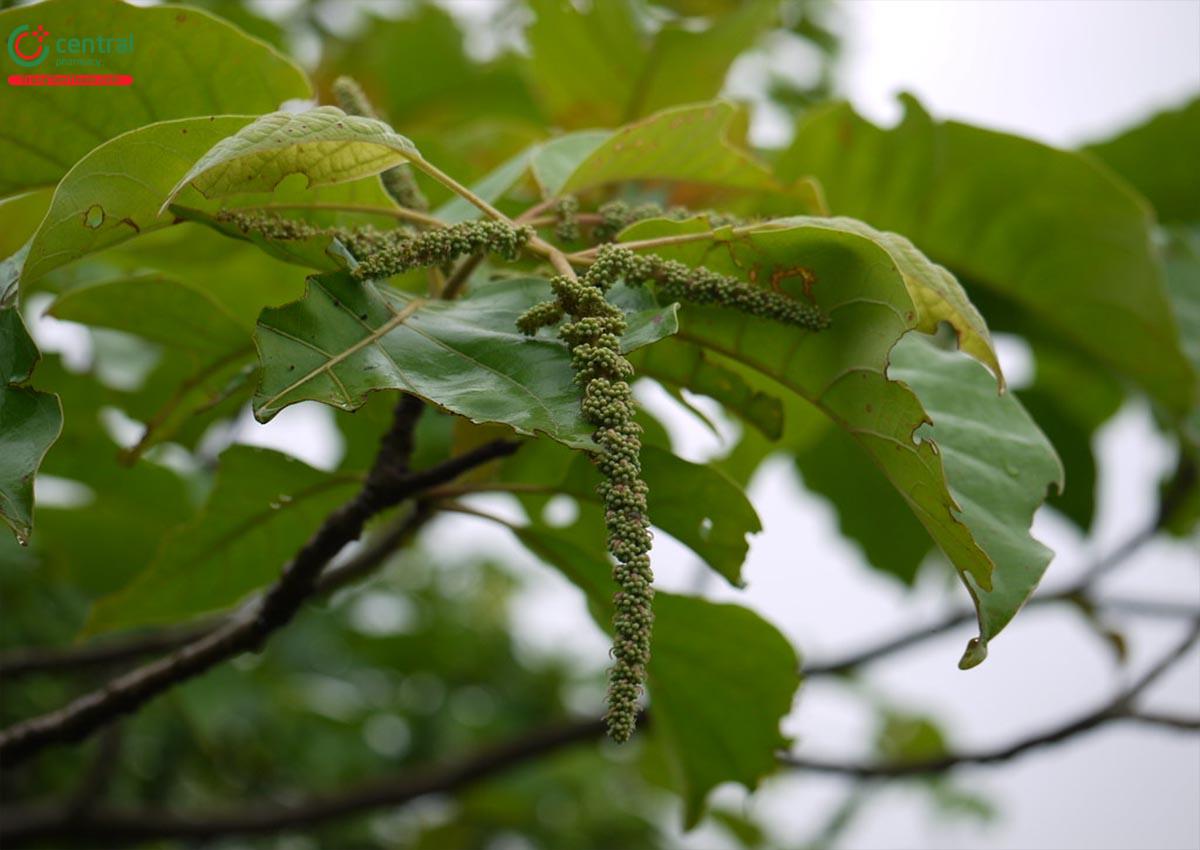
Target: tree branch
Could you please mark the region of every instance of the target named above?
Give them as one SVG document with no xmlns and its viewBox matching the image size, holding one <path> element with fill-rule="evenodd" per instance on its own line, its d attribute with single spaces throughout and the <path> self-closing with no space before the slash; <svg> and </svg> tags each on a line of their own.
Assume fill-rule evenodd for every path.
<svg viewBox="0 0 1200 850">
<path fill-rule="evenodd" d="M 79 812 L 64 807 L 38 806 L 0 810 L 0 842 L 54 842 L 58 845 L 148 841 L 162 839 L 194 839 L 268 834 L 300 828 L 380 808 L 400 805 L 426 794 L 456 792 L 500 773 L 579 743 L 600 739 L 606 730 L 602 717 L 547 729 L 442 766 L 435 766 L 407 776 L 382 778 L 333 796 L 317 796 L 294 806 L 257 805 L 234 811 L 188 814 L 163 811 L 107 808 Z M 992 750 L 948 755 L 922 762 L 872 765 L 805 759 L 785 754 L 779 755 L 780 764 L 796 769 L 876 781 L 942 773 L 963 765 L 991 765 L 1006 762 L 1026 752 L 1067 740 L 1111 722 L 1131 721 L 1184 730 L 1200 730 L 1200 720 L 1133 710 L 1132 704 L 1200 639 L 1200 618 L 1196 618 L 1185 637 L 1136 680 L 1095 711 L 1053 729 Z"/>
<path fill-rule="evenodd" d="M 941 620 L 899 635 L 893 635 L 876 644 L 836 660 L 806 665 L 803 671 L 807 677 L 846 673 L 854 669 L 933 638 L 964 624 L 975 620 L 975 612 L 968 608 L 945 615 Z M 1030 599 L 1027 606 L 1067 602 L 1085 598 L 1096 582 L 1117 567 L 1152 538 L 1161 529 L 1161 518 L 1133 535 L 1106 555 L 1094 562 L 1075 583 L 1059 591 L 1037 595 Z M 1112 600 L 1090 599 L 1091 604 L 1155 616 L 1177 616 L 1194 617 L 1198 612 L 1194 609 L 1129 600 Z"/>
<path fill-rule="evenodd" d="M 965 765 L 987 765 L 1008 761 L 1028 751 L 1061 742 L 1113 721 L 1131 721 L 1184 729 L 1196 729 L 1191 720 L 1135 711 L 1132 704 L 1200 639 L 1200 617 L 1192 622 L 1185 637 L 1130 685 L 1118 692 L 1111 700 L 1089 713 L 1052 729 L 992 750 L 949 754 L 924 761 L 870 764 L 859 764 L 812 759 L 786 754 L 779 756 L 782 763 L 795 769 L 848 776 L 863 779 L 887 779 L 943 773 L 953 768 Z"/>
<path fill-rule="evenodd" d="M 540 730 L 517 740 L 496 745 L 469 757 L 404 776 L 383 778 L 335 795 L 317 796 L 295 806 L 257 805 L 233 811 L 189 814 L 177 814 L 163 811 L 105 808 L 75 813 L 63 807 L 36 807 L 0 810 L 0 845 L 35 842 L 107 844 L 166 839 L 192 839 L 269 834 L 302 827 L 387 806 L 396 806 L 427 794 L 462 790 L 493 776 L 578 743 L 602 738 L 606 729 L 602 717 Z"/>
<path fill-rule="evenodd" d="M 306 599 L 315 592 L 323 569 L 347 543 L 358 538 L 367 519 L 434 486 L 446 483 L 471 468 L 515 452 L 519 443 L 498 440 L 424 470 L 409 473 L 408 466 L 414 428 L 424 404 L 417 398 L 405 395 L 397 407 L 393 427 L 383 439 L 379 453 L 363 487 L 354 498 L 327 517 L 319 530 L 310 538 L 257 603 L 169 655 L 116 678 L 58 710 L 13 725 L 0 733 L 0 758 L 9 769 L 50 745 L 81 740 L 124 714 L 135 711 L 155 696 L 241 653 L 260 648 L 271 634 L 289 623 Z"/>
</svg>

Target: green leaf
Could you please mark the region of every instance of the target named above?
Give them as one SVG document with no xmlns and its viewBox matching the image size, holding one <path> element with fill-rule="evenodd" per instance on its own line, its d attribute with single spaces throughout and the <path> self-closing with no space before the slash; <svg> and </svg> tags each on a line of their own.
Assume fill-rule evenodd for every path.
<svg viewBox="0 0 1200 850">
<path fill-rule="evenodd" d="M 861 224 L 835 219 L 793 219 L 783 224 L 716 232 L 710 240 L 657 246 L 656 253 L 756 281 L 773 281 L 779 289 L 799 299 L 811 298 L 831 319 L 830 328 L 817 334 L 729 311 L 688 305 L 682 309 L 679 338 L 758 371 L 818 406 L 868 452 L 978 597 L 997 580 L 1003 593 L 991 610 L 980 604 L 981 639 L 985 644 L 1007 620 L 994 607 L 1012 600 L 1012 590 L 1028 572 L 1027 565 L 1019 565 L 1020 576 L 999 576 L 999 571 L 1013 569 L 1006 556 L 1013 539 L 1026 537 L 1031 517 L 1007 504 L 985 519 L 1000 526 L 996 531 L 955 500 L 937 441 L 916 439 L 930 415 L 907 384 L 889 379 L 886 371 L 892 349 L 906 332 L 922 325 L 920 307 L 910 295 L 919 266 L 891 253 L 892 238 L 870 239 Z M 994 452 L 983 456 L 989 466 L 1003 469 L 1029 461 L 1022 444 L 1000 440 L 970 448 Z M 1026 470 L 1015 480 L 1025 501 L 1044 499 L 1047 483 Z M 672 225 L 662 221 L 653 223 L 655 233 L 668 233 Z M 1040 446 L 1045 440 L 1035 428 L 1027 440 Z M 976 407 L 966 412 L 985 417 L 993 414 Z M 1008 396 L 995 396 L 999 403 L 1017 405 Z M 692 227 L 687 222 L 676 225 L 685 233 Z"/>
<path fill-rule="evenodd" d="M 175 436 L 183 426 L 204 427 L 221 411 L 216 408 L 228 399 L 239 399 L 249 394 L 249 364 L 255 351 L 248 332 L 206 293 L 162 275 L 144 275 L 83 286 L 60 296 L 47 311 L 56 318 L 126 332 L 163 346 L 175 355 L 162 358 L 125 412 L 146 421 L 146 429 L 135 447 L 122 452 L 123 462 L 129 463 L 152 445 Z"/>
<path fill-rule="evenodd" d="M 655 621 L 648 676 L 654 734 L 663 741 L 685 808 L 685 829 L 698 824 L 708 792 L 722 782 L 739 782 L 753 791 L 762 777 L 777 770 L 776 753 L 788 743 L 779 730 L 780 721 L 788 712 L 800 681 L 796 651 L 775 627 L 747 608 L 659 591 L 654 599 Z M 557 531 L 533 526 L 511 529 L 526 547 L 563 573 L 585 593 L 599 625 L 608 630 L 613 594 L 616 590 L 606 558 L 593 548 L 579 546 L 574 538 Z"/>
<path fill-rule="evenodd" d="M 129 53 L 111 52 L 104 58 L 104 72 L 130 74 L 134 84 L 120 87 L 10 86 L 0 87 L 0 113 L 6 117 L 0 136 L 6 143 L 6 155 L 0 163 L 0 196 L 54 184 L 87 152 L 120 134 L 143 125 L 190 116 L 245 113 L 258 114 L 275 109 L 287 99 L 311 97 L 312 91 L 302 71 L 272 48 L 223 21 L 197 9 L 181 6 L 138 7 L 110 0 L 82 3 L 71 0 L 53 0 L 0 12 L 0 32 L 11 33 L 17 26 L 42 27 L 53 37 L 42 46 L 51 53 L 45 65 L 27 72 L 53 73 L 59 36 L 131 37 L 134 48 Z"/>
<path fill-rule="evenodd" d="M 24 386 L 31 378 L 40 355 L 15 305 L 0 307 L 0 518 L 13 532 L 20 543 L 27 544 L 33 525 L 34 477 L 46 453 L 58 437 L 62 426 L 62 409 L 57 396 Z"/>
<path fill-rule="evenodd" d="M 690 462 L 677 457 L 668 450 L 651 445 L 643 445 L 641 458 L 643 478 L 649 486 L 648 511 L 652 524 L 688 547 L 716 572 L 734 586 L 742 586 L 741 568 L 748 550 L 747 535 L 758 533 L 762 527 L 757 513 L 740 486 L 714 467 Z M 505 464 L 503 476 L 506 481 L 568 495 L 590 503 L 601 503 L 596 489 L 601 480 L 591 461 L 585 456 L 548 442 L 539 442 L 528 447 Z"/>
<path fill-rule="evenodd" d="M 1035 512 L 1052 484 L 1061 491 L 1064 471 L 1053 447 L 1012 394 L 997 395 L 988 374 L 976 363 L 954 352 L 939 350 L 926 341 L 910 334 L 893 349 L 889 376 L 913 388 L 932 423 L 922 426 L 914 435 L 919 439 L 932 441 L 940 453 L 953 497 L 961 508 L 961 520 L 996 564 L 989 587 L 982 587 L 969 573 L 962 576 L 976 602 L 981 630 L 979 641 L 973 641 L 959 666 L 975 666 L 986 655 L 987 641 L 1005 626 L 1034 591 L 1054 553 L 1027 533 Z"/>
<path fill-rule="evenodd" d="M 58 357 L 50 357 L 39 369 L 42 379 L 59 391 L 64 410 L 63 431 L 42 465 L 43 473 L 82 484 L 90 492 L 86 503 L 69 507 L 40 507 L 38 543 L 45 549 L 47 568 L 89 596 L 110 592 L 123 585 L 151 561 L 165 532 L 192 515 L 193 507 L 184 478 L 170 469 L 144 461 L 129 467 L 118 464 L 119 447 L 107 435 L 103 414 L 106 407 L 124 407 L 129 397 L 100 383 L 95 374 L 67 372 Z"/>
<path fill-rule="evenodd" d="M 847 105 L 836 105 L 809 113 L 801 122 L 793 145 L 776 164 L 781 175 L 815 175 L 824 187 L 831 209 L 906 235 L 922 250 L 972 284 L 991 289 L 1014 302 L 1098 362 L 1131 378 L 1177 414 L 1191 406 L 1197 388 L 1180 348 L 1151 243 L 1151 217 L 1140 199 L 1087 156 L 1053 149 L 1031 141 L 952 122 L 936 123 L 909 98 L 906 119 L 893 130 L 882 130 L 858 117 Z"/>
<path fill-rule="evenodd" d="M 738 56 L 753 46 L 759 36 L 775 22 L 779 0 L 750 0 L 723 14 L 714 16 L 710 25 L 702 30 L 676 22 L 667 23 L 656 35 L 626 114 L 632 117 L 642 116 L 667 107 L 711 99 L 720 93 L 730 67 Z"/>
<path fill-rule="evenodd" d="M 642 65 L 644 54 L 643 38 L 629 0 L 613 0 L 594 4 L 583 14 L 567 0 L 531 0 L 530 7 L 536 17 L 526 33 L 531 53 L 527 68 L 531 86 L 556 124 L 572 129 L 584 126 L 615 126 L 627 119 L 626 106 L 632 98 L 637 71 Z"/>
<path fill-rule="evenodd" d="M 779 398 L 754 388 L 737 372 L 716 361 L 700 347 L 674 338 L 669 338 L 640 350 L 630 358 L 638 375 L 651 377 L 665 386 L 676 390 L 683 389 L 709 397 L 721 403 L 726 409 L 757 429 L 769 440 L 776 440 L 783 434 L 783 406 Z"/>
<path fill-rule="evenodd" d="M 419 158 L 418 152 L 410 141 L 375 119 L 347 115 L 336 107 L 323 106 L 300 113 L 277 112 L 262 116 L 216 144 L 179 180 L 162 205 L 162 211 L 189 184 L 209 198 L 249 192 L 271 191 L 289 175 L 300 174 L 306 176 L 309 187 L 346 182 L 379 173 L 391 167 Z"/>
<path fill-rule="evenodd" d="M 566 127 L 614 126 L 665 107 L 710 99 L 719 94 L 731 64 L 774 22 L 779 0 L 753 0 L 712 18 L 707 27 L 698 28 L 699 21 L 667 21 L 651 37 L 643 33 L 639 18 L 640 9 L 628 0 L 595 3 L 583 12 L 566 0 L 535 0 L 530 4 L 536 17 L 526 34 L 530 45 L 529 80 L 556 124 Z"/>
<path fill-rule="evenodd" d="M 1194 153 L 1200 149 L 1200 97 L 1176 109 L 1161 112 L 1143 124 L 1128 130 L 1106 141 L 1089 145 L 1083 150 L 1099 159 L 1131 183 L 1154 207 L 1160 220 L 1166 222 L 1199 222 L 1200 215 L 1200 159 Z"/>
<path fill-rule="evenodd" d="M 737 108 L 729 102 L 715 102 L 668 109 L 618 130 L 592 151 L 564 182 L 560 191 L 570 193 L 612 183 L 634 180 L 672 181 L 784 197 L 789 203 L 790 211 L 814 212 L 823 208 L 817 190 L 809 180 L 803 178 L 782 184 L 769 170 L 731 140 L 731 132 L 738 114 Z"/>
<path fill-rule="evenodd" d="M 20 195 L 0 200 L 0 257 L 8 258 L 22 249 L 33 235 L 49 206 L 53 193 L 51 188 L 43 188 Z M 5 291 L 4 280 L 0 277 L 0 295 Z"/>
<path fill-rule="evenodd" d="M 203 511 L 193 520 L 170 533 L 151 565 L 126 588 L 97 601 L 85 630 L 87 634 L 178 621 L 229 607 L 273 581 L 287 562 L 320 525 L 324 518 L 357 491 L 361 484 L 358 476 L 325 474 L 287 455 L 268 450 L 235 445 L 221 455 L 216 484 Z"/>
<path fill-rule="evenodd" d="M 401 388 L 476 422 L 499 422 L 525 434 L 543 433 L 576 448 L 592 448 L 591 428 L 580 419 L 578 394 L 566 347 L 547 329 L 531 340 L 516 331 L 515 320 L 526 308 L 551 298 L 548 282 L 535 278 L 497 280 L 454 302 L 428 302 L 413 295 L 358 281 L 344 273 L 310 276 L 308 293 L 302 301 L 262 312 L 256 337 L 263 365 L 262 381 L 254 403 L 255 416 L 266 422 L 281 409 L 300 400 L 313 399 L 350 411 L 360 406 L 370 391 Z M 675 308 L 659 308 L 645 291 L 629 290 L 627 300 L 617 302 L 629 313 L 629 329 L 622 342 L 628 351 L 675 332 Z"/>
<path fill-rule="evenodd" d="M 226 355 L 231 349 L 244 348 L 249 344 L 249 337 L 230 315 L 205 293 L 162 275 L 150 274 L 92 284 L 74 289 L 59 297 L 47 311 L 56 318 L 126 332 L 171 348 L 176 348 L 205 357 Z"/>
<path fill-rule="evenodd" d="M 548 198 L 559 195 L 568 178 L 588 156 L 613 135 L 611 130 L 585 130 L 571 133 L 541 143 L 532 153 L 530 163 L 533 176 L 541 189 L 543 196 Z"/>
<path fill-rule="evenodd" d="M 1091 447 L 1096 433 L 1121 407 L 1125 394 L 1119 382 L 1109 373 L 1096 370 L 1091 359 L 1068 347 L 1039 339 L 1036 355 L 1034 384 L 1018 393 L 1019 399 L 1058 451 L 1062 460 L 1067 484 L 1062 493 L 1049 499 L 1047 503 L 1059 510 L 1084 530 L 1090 529 L 1096 506 L 1096 461 Z"/>
<path fill-rule="evenodd" d="M 176 182 L 205 150 L 254 119 L 243 116 L 220 116 L 177 120 L 154 124 L 130 131 L 97 147 L 70 169 L 56 190 L 46 217 L 34 236 L 21 276 L 24 282 L 32 282 L 54 269 L 83 257 L 172 224 L 174 217 L 159 212 L 163 200 Z"/>
<path fill-rule="evenodd" d="M 915 581 L 918 569 L 930 551 L 932 542 L 929 534 L 915 516 L 903 497 L 888 481 L 849 435 L 833 426 L 826 426 L 816 440 L 791 450 L 806 489 L 827 499 L 836 512 L 842 534 L 859 544 L 869 565 L 878 571 L 892 575 L 909 585 Z"/>
<path fill-rule="evenodd" d="M 655 628 L 648 674 L 656 734 L 665 740 L 685 805 L 685 829 L 698 824 L 708 792 L 723 782 L 735 781 L 754 791 L 760 779 L 777 771 L 776 753 L 789 744 L 779 730 L 780 720 L 789 713 L 799 681 L 797 653 L 776 628 L 751 610 L 738 605 L 713 603 L 699 598 L 660 593 L 655 597 Z"/>
</svg>

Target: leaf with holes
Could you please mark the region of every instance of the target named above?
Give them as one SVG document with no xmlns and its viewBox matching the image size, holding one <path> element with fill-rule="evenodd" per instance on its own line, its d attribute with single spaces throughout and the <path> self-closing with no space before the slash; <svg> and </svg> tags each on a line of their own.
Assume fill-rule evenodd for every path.
<svg viewBox="0 0 1200 850">
<path fill-rule="evenodd" d="M 1025 501 L 985 506 L 979 514 L 967 511 L 956 499 L 935 439 L 919 439 L 929 416 L 917 394 L 903 382 L 889 379 L 886 368 L 893 348 L 908 331 L 926 326 L 922 315 L 930 303 L 913 297 L 923 287 L 945 286 L 954 280 L 933 264 L 896 251 L 894 239 L 853 222 L 836 219 L 793 219 L 783 224 L 716 232 L 712 238 L 655 247 L 655 252 L 773 286 L 800 299 L 811 298 L 830 318 L 830 328 L 816 334 L 720 309 L 685 306 L 678 337 L 761 373 L 817 405 L 867 451 L 958 570 L 977 600 L 999 580 L 1005 588 L 1021 584 L 1019 576 L 996 577 L 995 571 L 1015 569 L 1005 559 L 1010 547 L 1027 537 L 1032 512 L 1024 514 Z M 1014 605 L 1007 617 L 979 603 L 980 640 L 969 649 L 969 662 L 978 663 L 986 646 L 1020 604 L 1013 593 L 1003 593 L 994 603 Z M 1004 469 L 1030 460 L 1006 440 L 973 444 L 981 462 Z M 1017 482 L 1020 498 L 1041 503 L 1048 487 L 1040 468 Z M 977 425 L 1008 410 L 975 404 L 960 413 Z M 644 225 L 660 236 L 675 227 L 684 233 L 695 230 L 693 224 L 657 221 Z M 1043 463 L 1057 465 L 1057 458 L 1033 425 L 1027 439 L 1049 452 Z M 1014 398 L 997 395 L 994 379 L 989 386 L 997 405 L 1018 405 Z M 640 224 L 625 236 L 645 235 Z M 987 533 L 987 522 L 997 525 L 997 534 Z"/>
<path fill-rule="evenodd" d="M 64 35 L 94 36 L 104 34 L 130 38 L 129 49 L 122 51 L 119 43 L 105 60 L 105 72 L 131 75 L 133 85 L 100 88 L 73 86 L 0 86 L 0 112 L 5 118 L 0 137 L 9 142 L 0 161 L 0 197 L 31 188 L 54 185 L 86 153 L 118 135 L 144 125 L 192 116 L 258 114 L 279 108 L 285 100 L 311 97 L 311 87 L 301 69 L 267 45 L 230 24 L 196 8 L 168 5 L 141 7 L 111 0 L 81 3 L 73 0 L 50 0 L 0 12 L 0 32 L 11 34 L 19 27 L 42 28 L 53 38 L 41 46 L 48 51 Z"/>
</svg>

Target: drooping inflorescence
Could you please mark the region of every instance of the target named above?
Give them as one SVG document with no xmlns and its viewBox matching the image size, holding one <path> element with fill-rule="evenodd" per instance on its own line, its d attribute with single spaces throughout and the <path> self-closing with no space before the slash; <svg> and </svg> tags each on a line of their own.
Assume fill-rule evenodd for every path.
<svg viewBox="0 0 1200 850">
<path fill-rule="evenodd" d="M 829 319 L 816 307 L 774 291 L 747 284 L 733 277 L 719 274 L 703 267 L 690 267 L 683 263 L 651 255 L 637 255 L 628 249 L 606 244 L 599 254 L 618 253 L 627 254 L 629 267 L 627 283 L 634 285 L 652 280 L 657 282 L 659 294 L 664 298 L 700 304 L 713 304 L 731 308 L 743 313 L 813 330 L 822 330 L 828 326 Z"/>
<path fill-rule="evenodd" d="M 504 222 L 489 221 L 462 223 L 435 229 L 413 236 L 396 231 L 387 234 L 367 257 L 352 272 L 359 279 L 388 277 L 411 269 L 443 265 L 462 255 L 485 251 L 498 254 L 507 260 L 515 259 L 521 249 L 535 234 L 531 227 L 514 227 Z"/>
<path fill-rule="evenodd" d="M 423 212 L 429 209 L 428 201 L 417 185 L 408 166 L 400 165 L 388 169 L 381 173 L 380 177 L 385 190 L 396 203 L 403 207 Z M 357 82 L 349 77 L 343 76 L 336 79 L 331 87 L 339 108 L 349 115 L 378 119 L 377 114 Z"/>
<path fill-rule="evenodd" d="M 235 225 L 244 235 L 254 233 L 272 241 L 299 241 L 312 238 L 335 238 L 342 242 L 355 258 L 361 260 L 396 237 L 390 232 L 380 231 L 368 225 L 354 228 L 340 227 L 321 227 L 300 219 L 293 219 L 257 210 L 224 209 L 215 214 L 216 221 Z"/>
<path fill-rule="evenodd" d="M 614 578 L 619 588 L 614 600 L 614 637 L 606 719 L 609 736 L 618 741 L 628 740 L 636 725 L 639 701 L 649 660 L 652 623 L 653 577 L 649 556 L 651 542 L 647 504 L 648 487 L 640 475 L 640 428 L 634 420 L 634 406 L 629 383 L 634 369 L 620 351 L 620 338 L 627 328 L 622 312 L 606 300 L 605 294 L 619 278 L 631 286 L 657 281 L 660 294 L 668 298 L 726 306 L 746 313 L 818 331 L 828 325 L 828 319 L 815 307 L 711 271 L 605 244 L 586 274 L 579 280 L 559 275 L 550 281 L 556 300 L 534 305 L 518 318 L 517 327 L 528 336 L 569 317 L 558 333 L 570 349 L 576 380 L 582 387 L 581 414 L 595 429 L 593 438 L 599 448 L 592 457 L 603 478 L 598 491 L 604 502 L 609 551 L 615 556 Z"/>
<path fill-rule="evenodd" d="M 640 427 L 634 420 L 634 407 L 629 382 L 634 369 L 620 352 L 620 338 L 627 328 L 623 313 L 605 299 L 605 292 L 628 271 L 628 253 L 603 255 L 580 280 L 558 275 L 550 281 L 557 300 L 534 306 L 518 319 L 518 327 L 528 335 L 567 316 L 571 319 L 558 330 L 571 352 L 573 369 L 582 388 L 581 416 L 596 429 L 592 436 L 599 449 L 592 456 L 603 478 L 598 491 L 603 500 L 609 550 L 616 559 L 613 576 L 619 588 L 614 598 L 614 637 L 606 719 L 609 735 L 616 741 L 628 741 L 634 730 L 649 656 L 652 621 L 653 578 L 649 555 L 651 540 L 646 504 L 648 489 L 640 474 Z"/>
</svg>

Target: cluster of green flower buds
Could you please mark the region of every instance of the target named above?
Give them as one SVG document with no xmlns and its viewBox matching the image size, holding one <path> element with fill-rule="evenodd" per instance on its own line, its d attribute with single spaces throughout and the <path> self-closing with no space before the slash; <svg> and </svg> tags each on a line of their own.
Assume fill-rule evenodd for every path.
<svg viewBox="0 0 1200 850">
<path fill-rule="evenodd" d="M 356 228 L 336 227 L 321 227 L 300 219 L 293 219 L 257 210 L 224 209 L 214 215 L 218 222 L 233 224 L 244 234 L 255 233 L 270 241 L 298 241 L 315 238 L 339 239 L 354 257 L 361 260 L 393 238 L 391 234 L 380 231 L 370 226 Z"/>
<path fill-rule="evenodd" d="M 601 252 L 623 252 L 630 255 L 630 270 L 626 278 L 628 283 L 635 285 L 651 280 L 657 281 L 659 293 L 663 298 L 701 304 L 713 304 L 730 308 L 748 314 L 812 330 L 821 330 L 829 326 L 829 318 L 814 306 L 771 290 L 747 284 L 733 277 L 722 275 L 702 267 L 692 268 L 678 261 L 668 260 L 652 255 L 636 255 L 631 251 L 612 245 L 605 245 Z"/>
<path fill-rule="evenodd" d="M 742 218 L 710 210 L 695 211 L 683 206 L 677 206 L 666 208 L 657 203 L 649 202 L 632 206 L 622 201 L 611 201 L 600 206 L 597 211 L 603 218 L 592 230 L 592 237 L 599 242 L 612 241 L 621 230 L 636 222 L 651 218 L 667 218 L 673 220 L 683 220 L 702 215 L 706 217 L 713 228 L 729 225 L 739 225 L 745 223 Z"/>
<path fill-rule="evenodd" d="M 572 195 L 566 195 L 558 199 L 555 205 L 556 226 L 555 233 L 557 239 L 562 242 L 567 243 L 577 242 L 581 237 L 581 233 L 577 217 L 579 210 L 578 200 Z"/>
<path fill-rule="evenodd" d="M 515 259 L 523 246 L 535 235 L 531 227 L 514 227 L 502 221 L 461 222 L 444 228 L 432 229 L 415 236 L 398 231 L 389 232 L 366 258 L 352 272 L 359 279 L 385 278 L 416 268 L 424 268 L 444 265 L 460 256 L 484 251 L 498 254 L 509 260 Z"/>
<path fill-rule="evenodd" d="M 648 489 L 640 474 L 641 427 L 634 421 L 634 404 L 628 380 L 634 371 L 620 351 L 620 338 L 627 328 L 624 313 L 606 300 L 605 293 L 626 269 L 625 256 L 604 255 L 579 280 L 559 275 L 550 281 L 557 300 L 534 306 L 518 319 L 518 328 L 527 335 L 569 316 L 558 333 L 570 349 L 577 382 L 582 385 L 582 417 L 596 428 L 592 436 L 599 449 L 591 456 L 603 478 L 598 491 L 604 503 L 608 548 L 616 561 L 613 574 L 619 589 L 614 598 L 614 637 L 606 719 L 609 736 L 620 743 L 629 739 L 634 731 L 650 653 L 653 590 L 650 560 L 651 537 L 646 502 Z"/>
<path fill-rule="evenodd" d="M 400 165 L 385 170 L 380 176 L 385 190 L 396 203 L 403 207 L 419 211 L 427 211 L 429 207 L 428 201 L 417 185 L 408 166 Z M 343 76 L 336 79 L 332 86 L 332 91 L 339 108 L 349 115 L 378 119 L 378 116 L 358 83 L 350 77 Z"/>
</svg>

